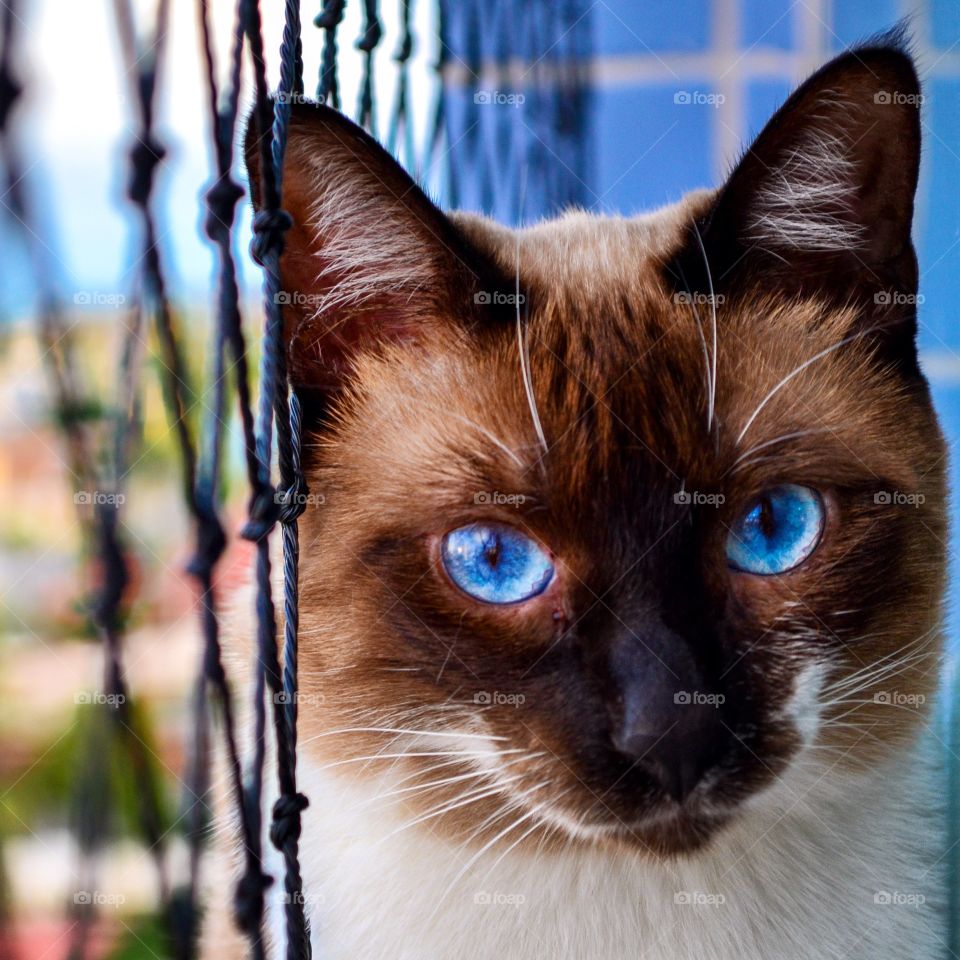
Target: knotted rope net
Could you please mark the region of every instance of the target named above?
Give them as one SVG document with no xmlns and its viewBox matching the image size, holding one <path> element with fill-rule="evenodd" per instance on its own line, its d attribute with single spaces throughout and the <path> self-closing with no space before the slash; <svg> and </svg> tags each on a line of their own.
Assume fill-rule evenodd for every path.
<svg viewBox="0 0 960 960">
<path fill-rule="evenodd" d="M 214 736 L 222 739 L 244 868 L 233 897 L 236 924 L 249 940 L 251 958 L 265 958 L 265 892 L 276 879 L 264 871 L 264 835 L 282 853 L 286 960 L 306 960 L 323 933 L 309 931 L 299 859 L 301 815 L 309 802 L 297 786 L 298 519 L 309 500 L 300 467 L 301 411 L 287 378 L 279 266 L 291 217 L 284 209 L 282 173 L 291 103 L 305 95 L 303 43 L 312 43 L 321 53 L 314 98 L 339 109 L 342 104 L 338 42 L 347 0 L 325 0 L 305 40 L 298 1 L 285 0 L 278 89 L 270 91 L 259 0 L 236 0 L 226 71 L 218 65 L 209 0 L 195 0 L 213 164 L 205 202 L 204 230 L 215 256 L 216 278 L 211 310 L 205 416 L 196 432 L 187 413 L 198 390 L 185 363 L 178 312 L 171 304 L 158 226 L 157 173 L 167 154 L 155 121 L 169 50 L 170 0 L 156 0 L 147 30 L 139 29 L 130 0 L 114 0 L 114 13 L 135 135 L 126 156 L 126 191 L 140 255 L 122 339 L 106 451 L 89 418 L 90 398 L 75 363 L 71 327 L 54 279 L 56 273 L 28 188 L 29 155 L 15 116 L 23 91 L 20 45 L 24 0 L 8 0 L 0 6 L 0 150 L 6 209 L 27 250 L 37 296 L 36 323 L 54 407 L 75 488 L 110 493 L 79 515 L 96 588 L 88 610 L 104 650 L 104 690 L 113 705 L 109 727 L 94 727 L 82 765 L 74 820 L 83 874 L 92 878 L 108 827 L 101 791 L 108 740 L 120 743 L 138 788 L 140 835 L 153 860 L 170 955 L 185 960 L 196 956 L 200 909 L 199 874 L 207 827 L 210 755 Z M 585 3 L 438 2 L 432 13 L 438 36 L 418 41 L 436 49 L 436 91 L 424 106 L 424 145 L 419 149 L 409 65 L 418 45 L 414 0 L 399 0 L 394 92 L 382 140 L 409 168 L 453 204 L 464 197 L 462 170 L 482 187 L 478 205 L 514 220 L 581 202 L 586 177 Z M 124 659 L 124 629 L 132 582 L 119 505 L 138 442 L 144 374 L 143 336 L 153 327 L 163 397 L 180 462 L 183 501 L 192 523 L 194 546 L 188 569 L 195 581 L 202 655 L 193 693 L 190 755 L 183 808 L 190 859 L 186 877 L 173 878 L 155 776 L 128 687 Z M 237 704 L 223 662 L 215 572 L 230 539 L 222 515 L 225 430 L 229 402 L 236 404 L 249 496 L 243 536 L 256 546 L 257 633 L 251 754 L 244 757 L 237 729 Z M 257 129 L 270 132 L 259 142 L 262 207 L 254 218 L 251 256 L 263 271 L 263 326 L 256 388 L 250 364 L 234 242 L 238 207 L 246 192 L 238 179 L 235 155 L 244 71 L 251 75 Z M 355 44 L 362 57 L 356 121 L 377 135 L 375 56 L 384 34 L 377 0 L 359 0 L 362 27 Z M 524 95 L 523 113 L 496 119 L 497 129 L 485 132 L 482 91 L 490 82 Z M 89 954 L 96 903 L 72 903 L 68 957 L 80 960 Z M 282 638 L 271 585 L 270 537 L 279 525 L 283 546 Z M 511 138 L 510 155 L 522 161 L 504 175 L 492 138 Z M 263 824 L 266 777 L 276 775 L 279 798 Z M 523 76 L 511 76 L 507 65 L 519 55 L 534 63 Z M 529 191 L 517 171 L 532 161 L 536 169 Z M 276 747 L 275 771 L 267 769 L 269 727 Z"/>
</svg>

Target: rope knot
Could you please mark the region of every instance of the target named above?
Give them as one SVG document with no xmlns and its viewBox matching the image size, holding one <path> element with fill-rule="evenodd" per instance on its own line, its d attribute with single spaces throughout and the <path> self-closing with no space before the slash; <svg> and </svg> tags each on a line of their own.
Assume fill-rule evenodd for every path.
<svg viewBox="0 0 960 960">
<path fill-rule="evenodd" d="M 128 196 L 135 204 L 142 206 L 148 201 L 151 192 L 154 174 L 157 167 L 166 155 L 166 151 L 162 144 L 153 137 L 149 135 L 140 139 L 130 153 L 131 167 L 131 173 L 128 189 Z"/>
<path fill-rule="evenodd" d="M 344 14 L 345 0 L 327 0 L 322 10 L 314 19 L 314 25 L 320 29 L 329 30 L 335 29 L 342 20 Z"/>
<path fill-rule="evenodd" d="M 290 840 L 298 840 L 301 832 L 301 812 L 307 808 L 309 804 L 307 797 L 300 793 L 289 795 L 283 795 L 279 797 L 273 808 L 273 819 L 270 830 L 270 837 L 273 844 L 277 849 L 281 849 Z"/>
<path fill-rule="evenodd" d="M 394 61 L 400 64 L 406 63 L 412 55 L 413 47 L 413 36 L 407 32 L 403 37 L 399 46 L 393 57 Z"/>
<path fill-rule="evenodd" d="M 302 476 L 298 476 L 290 487 L 285 490 L 276 492 L 275 497 L 279 509 L 278 516 L 279 522 L 287 524 L 295 521 L 304 513 L 308 498 L 308 489 L 305 481 Z"/>
<path fill-rule="evenodd" d="M 228 174 L 219 178 L 206 194 L 207 214 L 205 222 L 205 234 L 214 242 L 223 242 L 229 240 L 236 204 L 244 195 L 244 191 Z"/>
<path fill-rule="evenodd" d="M 9 115 L 14 105 L 21 95 L 23 90 L 22 86 L 8 69 L 5 63 L 0 68 L 0 130 L 5 129 Z"/>
<path fill-rule="evenodd" d="M 271 531 L 276 523 L 280 513 L 277 494 L 271 485 L 260 491 L 254 496 L 249 513 L 249 517 L 240 534 L 243 538 L 254 542 L 258 542 L 267 536 Z"/>
<path fill-rule="evenodd" d="M 369 54 L 374 50 L 379 43 L 382 37 L 382 28 L 378 19 L 374 18 L 367 23 L 361 38 L 355 43 L 356 49 Z"/>
<path fill-rule="evenodd" d="M 253 934 L 258 930 L 263 912 L 265 892 L 273 882 L 273 878 L 260 870 L 255 865 L 251 865 L 237 884 L 234 900 L 234 914 L 237 925 L 244 933 Z"/>
<path fill-rule="evenodd" d="M 211 576 L 214 567 L 226 548 L 226 536 L 223 528 L 215 512 L 203 504 L 199 511 L 196 546 L 195 553 L 187 567 L 187 571 L 195 576 L 206 578 Z"/>
<path fill-rule="evenodd" d="M 288 212 L 281 209 L 275 210 L 261 210 L 255 215 L 252 226 L 254 235 L 250 248 L 251 256 L 259 265 L 264 266 L 267 259 L 273 254 L 280 255 L 283 251 L 285 234 L 293 224 L 292 218 Z"/>
</svg>

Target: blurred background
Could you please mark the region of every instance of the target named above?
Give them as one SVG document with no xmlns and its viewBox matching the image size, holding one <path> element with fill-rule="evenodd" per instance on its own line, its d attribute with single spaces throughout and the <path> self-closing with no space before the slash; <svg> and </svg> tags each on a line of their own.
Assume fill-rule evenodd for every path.
<svg viewBox="0 0 960 960">
<path fill-rule="evenodd" d="M 154 49 L 157 2 L 0 2 L 1 21 L 14 38 L 8 62 L 24 92 L 0 126 L 21 155 L 19 168 L 4 167 L 0 201 L 0 899 L 0 960 L 169 956 L 156 924 L 158 893 L 151 850 L 141 841 L 138 788 L 122 750 L 98 731 L 104 710 L 103 655 L 89 621 L 88 597 L 99 576 L 84 532 L 96 491 L 85 488 L 64 442 L 49 390 L 49 354 L 69 347 L 93 449 L 106 451 L 121 397 L 117 365 L 141 281 L 143 236 L 125 194 L 128 154 L 135 141 L 136 72 L 121 54 L 116 16 L 129 8 L 144 56 Z M 925 87 L 923 160 L 915 232 L 921 267 L 920 343 L 952 452 L 960 435 L 960 328 L 954 310 L 960 255 L 960 7 L 956 0 L 478 0 L 330 4 L 315 0 L 301 4 L 307 93 L 318 83 L 326 32 L 312 24 L 318 12 L 339 12 L 339 91 L 343 110 L 354 117 L 368 69 L 374 95 L 368 125 L 445 205 L 482 210 L 512 223 L 529 222 L 573 204 L 604 212 L 634 213 L 676 200 L 689 189 L 718 184 L 743 146 L 801 79 L 836 52 L 907 17 Z M 130 717 L 157 807 L 173 880 L 187 873 L 185 781 L 192 733 L 189 702 L 200 655 L 195 582 L 185 571 L 194 538 L 180 494 L 177 450 L 159 384 L 156 342 L 142 334 L 142 391 L 116 519 L 132 571 L 124 613 L 124 662 L 133 699 Z M 191 385 L 186 416 L 198 431 L 210 403 L 205 388 L 214 293 L 215 251 L 203 232 L 202 196 L 212 183 L 213 157 L 196 0 L 171 0 L 159 65 L 156 136 L 166 149 L 153 194 L 160 255 Z M 223 515 L 231 541 L 216 576 L 223 590 L 245 577 L 251 550 L 237 536 L 246 506 L 240 433 L 232 420 L 227 436 Z M 242 202 L 236 241 L 245 322 L 253 344 L 261 327 L 260 272 L 245 255 L 250 235 L 249 204 Z M 960 769 L 950 693 L 957 647 L 952 606 L 948 622 L 951 650 L 937 732 L 954 766 L 953 795 Z M 220 81 L 225 84 L 236 6 L 232 0 L 207 0 Z M 276 85 L 283 4 L 264 3 L 263 14 L 269 78 Z M 54 301 L 64 322 L 54 342 L 38 340 L 35 320 Z M 81 813 L 92 805 L 108 812 L 95 843 L 83 840 Z M 248 69 L 242 75 L 241 113 L 251 101 Z M 360 36 L 378 40 L 368 55 L 354 46 Z M 958 835 L 952 833 L 948 856 L 955 867 Z M 11 93 L 7 75 L 0 77 L 0 101 Z M 414 43 L 404 49 L 405 11 Z"/>
</svg>

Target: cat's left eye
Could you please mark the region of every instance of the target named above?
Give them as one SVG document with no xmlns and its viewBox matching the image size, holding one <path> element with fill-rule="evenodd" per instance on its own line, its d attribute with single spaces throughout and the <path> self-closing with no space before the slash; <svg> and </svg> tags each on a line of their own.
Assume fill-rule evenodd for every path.
<svg viewBox="0 0 960 960">
<path fill-rule="evenodd" d="M 729 564 L 738 571 L 761 575 L 774 575 L 784 573 L 796 567 L 812 554 L 820 541 L 825 520 L 825 512 L 822 498 L 814 489 L 794 484 L 785 484 L 766 491 L 754 500 L 733 525 L 727 538 L 726 551 Z"/>
<path fill-rule="evenodd" d="M 442 562 L 449 577 L 464 592 L 475 599 L 494 604 L 512 604 L 531 599 L 544 591 L 554 576 L 554 567 L 547 553 L 531 538 L 508 525 L 475 523 L 452 530 L 444 536 L 441 545 Z"/>
</svg>

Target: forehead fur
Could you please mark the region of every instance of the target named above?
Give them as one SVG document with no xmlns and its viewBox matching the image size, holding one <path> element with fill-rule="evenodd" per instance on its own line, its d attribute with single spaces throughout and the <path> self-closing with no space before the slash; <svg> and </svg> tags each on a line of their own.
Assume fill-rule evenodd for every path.
<svg viewBox="0 0 960 960">
<path fill-rule="evenodd" d="M 476 340 L 452 323 L 419 353 L 400 347 L 366 357 L 346 406 L 358 411 L 355 426 L 370 439 L 359 446 L 374 475 L 377 462 L 394 479 L 408 470 L 416 482 L 441 487 L 455 473 L 474 485 L 499 479 L 529 489 L 549 467 L 588 476 L 616 464 L 634 476 L 630 461 L 647 461 L 672 487 L 694 479 L 712 483 L 770 458 L 750 459 L 751 452 L 795 432 L 798 447 L 820 457 L 824 480 L 867 479 L 913 486 L 923 464 L 936 458 L 937 444 L 910 443 L 931 425 L 927 409 L 907 402 L 909 391 L 898 376 L 875 357 L 871 339 L 857 334 L 855 311 L 753 289 L 719 298 L 716 307 L 675 293 L 660 270 L 682 241 L 692 219 L 711 199 L 704 191 L 658 213 L 635 218 L 604 218 L 579 212 L 517 232 L 474 215 L 456 214 L 460 228 L 526 291 L 522 330 L 508 323 Z M 522 355 L 528 356 L 532 404 L 525 388 Z M 548 451 L 538 442 L 537 419 L 542 420 Z"/>
<path fill-rule="evenodd" d="M 644 267 L 652 263 L 661 263 L 675 251 L 693 220 L 707 210 L 717 192 L 710 190 L 691 192 L 676 204 L 657 211 L 633 217 L 607 217 L 580 211 L 572 211 L 557 219 L 514 230 L 478 215 L 460 212 L 452 214 L 451 218 L 477 247 L 490 255 L 507 276 L 514 275 L 518 267 L 524 281 L 571 303 L 581 302 L 600 308 L 611 291 L 619 296 L 645 288 L 652 278 Z"/>
</svg>

